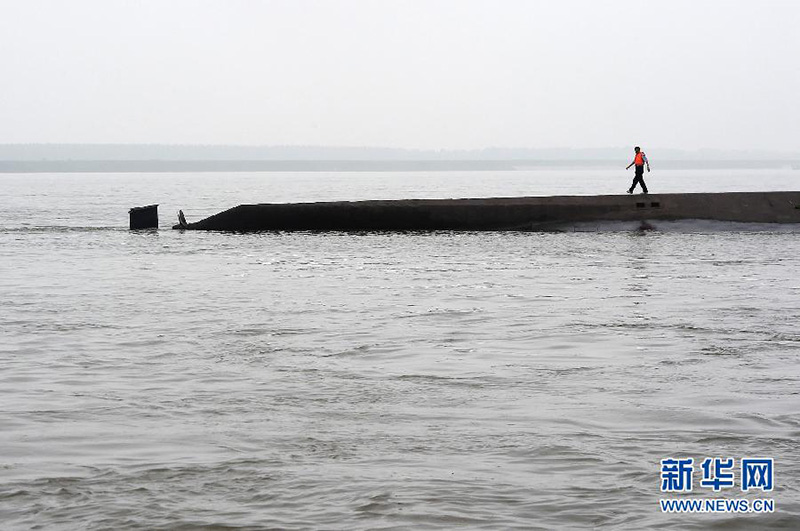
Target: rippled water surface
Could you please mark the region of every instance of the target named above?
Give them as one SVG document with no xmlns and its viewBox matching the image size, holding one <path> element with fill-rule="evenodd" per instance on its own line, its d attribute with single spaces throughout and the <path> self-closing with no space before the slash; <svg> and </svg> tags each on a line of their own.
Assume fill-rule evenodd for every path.
<svg viewBox="0 0 800 531">
<path fill-rule="evenodd" d="M 645 234 L 620 225 L 557 233 L 315 234 L 303 233 L 228 234 L 169 231 L 175 209 L 184 208 L 190 221 L 243 202 L 381 198 L 616 193 L 630 184 L 619 172 L 562 170 L 553 172 L 388 174 L 4 175 L 0 214 L 0 519 L 3 529 L 186 529 L 213 528 L 352 529 L 473 528 L 477 529 L 644 528 L 800 528 L 800 230 L 794 227 L 669 223 Z M 660 459 L 673 456 L 775 457 L 775 512 L 770 515 L 672 515 L 659 512 Z M 780 189 L 799 189 L 798 171 L 654 172 L 647 185 L 658 191 L 756 190 L 768 179 Z M 128 207 L 161 202 L 162 231 L 126 231 Z M 764 497 L 763 493 L 711 492 L 697 488 L 689 497 Z"/>
</svg>

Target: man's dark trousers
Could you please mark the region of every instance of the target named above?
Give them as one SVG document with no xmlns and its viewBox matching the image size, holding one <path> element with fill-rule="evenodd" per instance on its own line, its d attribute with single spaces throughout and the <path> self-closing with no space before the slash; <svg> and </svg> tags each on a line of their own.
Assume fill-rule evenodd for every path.
<svg viewBox="0 0 800 531">
<path fill-rule="evenodd" d="M 635 176 L 631 186 L 627 193 L 632 193 L 635 188 L 638 182 L 640 184 L 644 193 L 649 193 L 645 183 L 643 179 L 644 167 L 643 165 L 635 165 Z"/>
</svg>

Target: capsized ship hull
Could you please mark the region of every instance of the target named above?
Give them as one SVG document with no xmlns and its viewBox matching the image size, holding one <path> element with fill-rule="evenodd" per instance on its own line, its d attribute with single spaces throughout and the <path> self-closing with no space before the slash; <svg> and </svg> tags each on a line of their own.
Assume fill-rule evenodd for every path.
<svg viewBox="0 0 800 531">
<path fill-rule="evenodd" d="M 582 196 L 519 197 L 495 198 L 383 200 L 277 204 L 243 204 L 194 223 L 180 222 L 175 229 L 245 232 L 274 231 L 515 231 L 555 229 L 560 225 L 594 221 L 646 221 L 691 219 L 762 223 L 800 223 L 800 191 L 781 192 L 745 192 Z"/>
</svg>

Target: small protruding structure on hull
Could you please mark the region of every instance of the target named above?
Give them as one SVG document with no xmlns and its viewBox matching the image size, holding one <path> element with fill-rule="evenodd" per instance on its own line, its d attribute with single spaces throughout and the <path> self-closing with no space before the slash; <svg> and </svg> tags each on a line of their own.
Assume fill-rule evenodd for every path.
<svg viewBox="0 0 800 531">
<path fill-rule="evenodd" d="M 178 210 L 178 224 L 174 225 L 172 229 L 186 229 L 188 226 L 185 216 L 182 210 Z"/>
<path fill-rule="evenodd" d="M 130 230 L 158 228 L 158 204 L 157 204 L 138 207 L 134 207 L 129 210 L 130 220 Z"/>
</svg>

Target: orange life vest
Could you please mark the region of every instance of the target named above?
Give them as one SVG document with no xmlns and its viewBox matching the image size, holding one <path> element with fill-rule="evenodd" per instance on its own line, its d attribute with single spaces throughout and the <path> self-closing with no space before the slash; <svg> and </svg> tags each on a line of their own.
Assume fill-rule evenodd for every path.
<svg viewBox="0 0 800 531">
<path fill-rule="evenodd" d="M 635 165 L 640 166 L 644 165 L 644 153 L 641 151 L 637 153 L 636 152 L 634 161 Z"/>
</svg>

